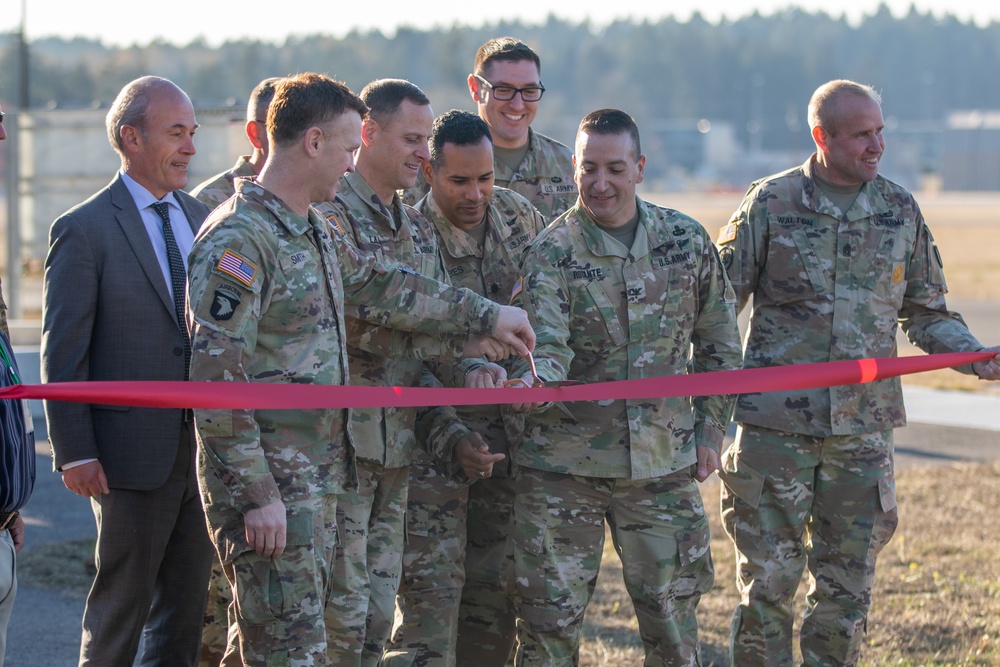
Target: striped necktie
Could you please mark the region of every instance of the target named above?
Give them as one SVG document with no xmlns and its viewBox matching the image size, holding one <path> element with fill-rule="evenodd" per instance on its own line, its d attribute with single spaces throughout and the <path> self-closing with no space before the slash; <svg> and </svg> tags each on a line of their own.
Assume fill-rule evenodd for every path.
<svg viewBox="0 0 1000 667">
<path fill-rule="evenodd" d="M 184 379 L 187 380 L 191 357 L 191 347 L 190 340 L 186 326 L 185 311 L 186 276 L 183 261 L 171 226 L 169 214 L 169 205 L 165 202 L 155 202 L 151 206 L 160 217 L 163 223 L 162 230 L 166 246 L 167 256 L 171 280 L 175 313 L 177 321 L 184 339 L 184 356 L 185 362 Z"/>
</svg>

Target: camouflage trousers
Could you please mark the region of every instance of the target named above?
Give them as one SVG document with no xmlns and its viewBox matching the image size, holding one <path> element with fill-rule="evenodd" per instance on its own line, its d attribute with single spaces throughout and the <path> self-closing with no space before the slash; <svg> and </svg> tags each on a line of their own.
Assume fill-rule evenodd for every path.
<svg viewBox="0 0 1000 667">
<path fill-rule="evenodd" d="M 774 667 L 793 664 L 793 598 L 806 566 L 811 581 L 801 632 L 800 646 L 804 665 L 854 665 L 858 660 L 871 599 L 877 555 L 891 537 L 897 524 L 892 431 L 849 436 L 813 437 L 746 425 L 740 427 L 735 443 L 722 455 L 722 522 L 737 551 L 737 584 L 742 598 L 732 620 L 730 648 L 733 664 Z"/>
<path fill-rule="evenodd" d="M 358 468 L 359 486 L 357 491 L 338 495 L 337 523 L 340 538 L 332 586 L 333 590 L 328 621 L 333 639 L 329 649 L 332 664 L 342 667 L 358 666 L 371 667 L 378 665 L 392 628 L 396 595 L 400 582 L 405 535 L 405 518 L 408 490 L 408 468 L 384 468 L 371 466 L 359 461 Z"/>
<path fill-rule="evenodd" d="M 500 575 L 508 555 L 507 544 L 513 501 L 513 480 L 505 477 L 493 477 L 477 481 L 470 486 L 456 485 L 434 466 L 413 464 L 411 470 L 407 522 L 407 543 L 404 555 L 404 572 L 397 600 L 396 621 L 390 646 L 383 663 L 384 667 L 416 665 L 423 667 L 446 667 L 475 664 L 479 667 L 503 667 L 511 659 L 515 636 L 515 617 L 511 597 Z"/>
<path fill-rule="evenodd" d="M 229 608 L 232 597 L 232 590 L 223 570 L 222 565 L 217 555 L 213 561 L 209 582 L 202 635 L 199 667 L 220 667 L 225 652 L 228 644 L 229 614 Z"/>
<path fill-rule="evenodd" d="M 251 550 L 238 555 L 222 566 L 235 596 L 231 616 L 236 631 L 230 633 L 230 642 L 222 664 L 228 665 L 251 665 L 263 667 L 308 667 L 338 665 L 327 654 L 329 628 L 325 621 L 330 593 L 329 585 L 336 551 L 336 517 L 337 495 L 286 502 L 286 549 L 279 558 L 264 558 Z"/>
<path fill-rule="evenodd" d="M 407 529 L 402 578 L 396 600 L 396 616 L 391 638 L 383 662 L 383 667 L 454 667 L 459 605 L 465 580 L 464 564 L 468 487 L 455 484 L 434 465 L 414 463 L 410 467 L 410 480 L 406 521 Z"/>
<path fill-rule="evenodd" d="M 602 558 L 607 521 L 615 549 L 621 561 L 626 588 L 634 604 L 647 665 L 700 665 L 696 609 L 702 595 L 711 590 L 714 580 L 707 518 L 691 468 L 654 479 L 636 480 L 582 477 L 521 467 L 517 473 L 512 536 L 514 554 L 513 567 L 519 628 L 516 665 L 558 667 L 578 664 L 583 616 L 592 596 Z"/>
</svg>

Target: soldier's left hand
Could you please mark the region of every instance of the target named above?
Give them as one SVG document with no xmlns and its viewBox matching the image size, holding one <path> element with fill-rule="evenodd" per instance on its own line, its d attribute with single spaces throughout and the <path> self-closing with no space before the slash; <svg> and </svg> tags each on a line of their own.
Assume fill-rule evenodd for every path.
<svg viewBox="0 0 1000 667">
<path fill-rule="evenodd" d="M 507 370 L 497 364 L 487 363 L 468 372 L 465 377 L 465 384 L 466 388 L 486 388 L 490 389 L 502 387 L 504 382 L 507 378 Z"/>
<path fill-rule="evenodd" d="M 715 471 L 719 470 L 721 464 L 719 452 L 710 447 L 699 445 L 696 447 L 697 455 L 697 467 L 695 473 L 695 477 L 698 482 L 705 482 Z"/>
<path fill-rule="evenodd" d="M 491 454 L 488 446 L 479 433 L 471 432 L 456 444 L 456 457 L 465 474 L 472 480 L 483 479 L 491 476 L 494 463 L 501 461 L 505 458 L 504 454 Z"/>
<path fill-rule="evenodd" d="M 522 376 L 519 380 L 510 382 L 508 386 L 515 387 L 528 388 L 532 387 L 536 379 L 535 375 L 530 371 Z M 530 412 L 545 404 L 538 402 L 527 402 L 525 403 L 510 403 L 509 408 L 515 412 Z"/>
<path fill-rule="evenodd" d="M 987 352 L 993 352 L 995 356 L 987 361 L 977 362 L 973 364 L 973 369 L 981 379 L 993 381 L 1000 380 L 1000 346 L 993 346 L 982 351 Z"/>
</svg>

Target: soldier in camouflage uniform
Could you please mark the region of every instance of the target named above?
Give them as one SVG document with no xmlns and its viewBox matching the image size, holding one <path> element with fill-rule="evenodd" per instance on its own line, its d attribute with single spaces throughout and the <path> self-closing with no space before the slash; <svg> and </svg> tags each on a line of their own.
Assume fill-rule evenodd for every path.
<svg viewBox="0 0 1000 667">
<path fill-rule="evenodd" d="M 393 634 L 383 666 L 418 665 L 425 667 L 450 667 L 456 665 L 504 666 L 511 654 L 515 636 L 515 615 L 499 573 L 505 556 L 513 498 L 511 441 L 520 437 L 524 419 L 499 406 L 438 407 L 422 411 L 416 430 L 428 453 L 417 450 L 410 468 L 410 486 L 407 513 L 407 541 Z M 529 242 L 545 227 L 541 215 L 521 196 L 509 190 L 493 187 L 493 154 L 489 128 L 481 118 L 465 111 L 451 111 L 435 120 L 429 159 L 422 170 L 432 190 L 418 204 L 419 211 L 431 222 L 439 235 L 442 260 L 451 282 L 502 302 L 506 302 L 519 275 L 520 258 Z"/>
<path fill-rule="evenodd" d="M 531 129 L 544 88 L 540 76 L 540 57 L 525 43 L 510 37 L 488 39 L 477 51 L 473 71 L 466 83 L 480 115 L 489 125 L 494 143 L 495 184 L 523 195 L 542 214 L 546 221 L 551 221 L 570 208 L 577 201 L 577 190 L 573 177 L 572 151 L 564 145 Z"/>
<path fill-rule="evenodd" d="M 214 208 L 235 194 L 235 179 L 256 177 L 266 160 L 268 153 L 266 129 L 266 115 L 279 78 L 263 79 L 253 90 L 247 105 L 246 135 L 253 148 L 252 154 L 240 157 L 232 169 L 206 180 L 191 191 L 192 195 L 210 208 Z M 199 667 L 216 667 L 220 665 L 227 646 L 228 609 L 232 599 L 232 591 L 223 571 L 221 562 L 216 557 L 211 570 L 202 636 Z"/>
<path fill-rule="evenodd" d="M 512 535 L 518 614 L 517 665 L 576 665 L 583 617 L 593 591 L 603 551 L 606 521 L 621 560 L 626 587 L 634 604 L 648 665 L 695 665 L 700 661 L 695 607 L 714 582 L 708 523 L 695 480 L 703 481 L 717 468 L 720 448 L 732 410 L 732 396 L 568 403 L 531 407 L 522 444 L 513 457 L 518 467 Z M 634 195 L 645 165 L 634 120 L 622 111 L 606 109 L 589 114 L 579 125 L 574 160 L 580 202 L 539 234 L 525 255 L 523 287 L 514 301 L 525 305 L 538 337 L 535 359 L 539 377 L 544 381 L 574 380 L 600 382 L 734 369 L 740 366 L 741 354 L 732 291 L 712 241 L 700 223 L 678 212 L 642 201 Z"/>
<path fill-rule="evenodd" d="M 268 154 L 268 143 L 266 131 L 266 117 L 268 108 L 274 94 L 275 85 L 281 78 L 274 77 L 263 80 L 254 88 L 248 101 L 245 131 L 248 139 L 253 147 L 251 155 L 240 156 L 232 169 L 207 179 L 192 190 L 191 195 L 213 209 L 235 193 L 235 180 L 239 178 L 251 178 L 257 175 L 265 162 Z M 213 581 L 216 574 L 213 570 Z"/>
<path fill-rule="evenodd" d="M 876 172 L 884 147 L 881 101 L 872 88 L 847 81 L 833 81 L 817 89 L 809 105 L 809 122 L 817 151 L 801 166 L 754 183 L 743 202 L 719 237 L 719 249 L 742 309 L 752 295 L 754 304 L 744 360 L 747 368 L 895 356 L 897 323 L 915 345 L 931 353 L 983 349 L 958 314 L 946 310 L 942 260 L 913 196 Z M 792 665 L 792 601 L 805 566 L 812 577 L 800 642 L 804 665 L 856 664 L 870 604 L 876 557 L 893 533 L 897 520 L 892 451 L 892 429 L 906 423 L 899 380 L 895 378 L 867 384 L 743 395 L 737 403 L 738 438 L 723 456 L 723 520 L 736 548 L 741 601 L 733 617 L 731 643 L 733 665 Z M 996 380 L 1000 364 L 994 360 L 958 370 Z"/>
<path fill-rule="evenodd" d="M 339 501 L 339 520 L 343 538 L 333 583 L 338 641 L 330 650 L 337 665 L 377 665 L 391 630 L 403 554 L 409 465 L 416 440 L 414 430 L 415 408 L 386 408 L 351 410 L 351 424 L 356 440 L 360 483 L 358 489 L 343 494 Z M 416 211 L 402 204 L 395 190 L 412 186 L 421 165 L 427 158 L 427 143 L 434 117 L 428 99 L 418 87 L 404 80 L 388 79 L 371 82 L 360 94 L 371 110 L 364 124 L 356 172 L 345 176 L 338 200 L 318 205 L 339 240 L 369 255 L 392 260 L 424 276 L 446 280 L 432 226 L 417 217 Z M 454 341 L 451 347 L 416 336 L 382 354 L 357 347 L 371 329 L 363 320 L 365 306 L 347 307 L 351 384 L 391 386 L 417 386 L 423 366 L 421 358 L 443 354 L 452 361 L 462 356 L 464 339 Z"/>
<path fill-rule="evenodd" d="M 488 124 L 493 138 L 495 184 L 523 195 L 549 223 L 576 203 L 577 191 L 573 176 L 572 151 L 562 144 L 530 128 L 545 90 L 540 78 L 540 58 L 534 50 L 519 40 L 510 37 L 492 38 L 481 46 L 477 52 L 472 73 L 467 80 L 470 93 L 477 106 L 479 116 Z M 414 202 L 427 193 L 430 186 L 422 179 L 417 187 L 407 194 Z"/>
<path fill-rule="evenodd" d="M 326 221 L 308 204 L 329 199 L 336 194 L 337 175 L 353 169 L 353 153 L 359 146 L 364 103 L 344 86 L 318 74 L 305 74 L 280 81 L 267 119 L 271 153 L 257 181 L 239 180 L 236 196 L 217 208 L 196 239 L 189 261 L 189 319 L 192 329 L 192 380 L 247 382 L 346 384 L 347 352 L 343 302 L 345 285 L 358 302 L 369 304 L 365 315 L 382 324 L 461 335 L 471 322 L 475 331 L 491 326 L 495 308 L 469 293 L 459 294 L 431 280 L 345 248 L 337 249 Z M 345 409 L 317 410 L 196 410 L 199 449 L 199 479 L 210 530 L 234 593 L 232 636 L 225 660 L 251 665 L 340 665 L 326 650 L 335 637 L 328 626 L 332 571 L 338 531 L 336 513 L 338 495 L 357 482 L 353 443 Z M 505 324 L 500 313 L 499 329 L 523 332 L 523 327 Z"/>
</svg>

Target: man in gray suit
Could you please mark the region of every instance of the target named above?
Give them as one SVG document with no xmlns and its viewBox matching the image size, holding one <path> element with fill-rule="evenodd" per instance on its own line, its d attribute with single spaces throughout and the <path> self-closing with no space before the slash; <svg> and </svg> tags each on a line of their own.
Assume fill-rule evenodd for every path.
<svg viewBox="0 0 1000 667">
<path fill-rule="evenodd" d="M 185 93 L 167 79 L 146 76 L 126 84 L 111 107 L 106 121 L 110 142 L 121 158 L 121 169 L 110 185 L 55 220 L 50 231 L 50 246 L 45 266 L 41 379 L 45 382 L 101 380 L 186 380 L 190 346 L 183 318 L 185 263 L 193 238 L 210 209 L 185 193 L 188 163 L 195 152 L 193 136 L 197 127 L 193 106 Z M 90 499 L 98 527 L 96 550 L 97 573 L 84 611 L 80 665 L 131 665 L 144 636 L 143 665 L 196 665 L 212 550 L 197 489 L 193 427 L 189 410 L 46 402 L 45 408 L 55 465 L 68 489 Z"/>
</svg>

